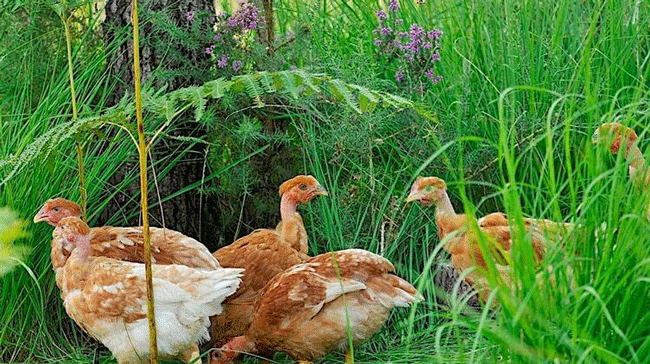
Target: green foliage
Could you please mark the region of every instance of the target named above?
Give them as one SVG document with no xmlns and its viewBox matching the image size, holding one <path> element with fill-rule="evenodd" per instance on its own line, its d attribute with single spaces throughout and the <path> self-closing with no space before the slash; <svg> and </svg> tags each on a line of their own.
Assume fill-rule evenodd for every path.
<svg viewBox="0 0 650 364">
<path fill-rule="evenodd" d="M 413 107 L 413 103 L 403 98 L 381 91 L 373 91 L 357 85 L 350 85 L 322 74 L 310 74 L 302 70 L 273 72 L 262 72 L 234 77 L 230 80 L 218 79 L 199 86 L 182 88 L 169 93 L 154 92 L 143 95 L 143 109 L 151 113 L 153 118 L 159 118 L 165 121 L 162 128 L 155 135 L 168 126 L 176 116 L 191 107 L 195 107 L 195 117 L 198 122 L 204 115 L 206 105 L 209 99 L 220 99 L 227 95 L 245 93 L 250 99 L 255 100 L 256 107 L 263 107 L 262 96 L 267 93 L 275 93 L 289 96 L 297 100 L 313 94 L 331 94 L 334 98 L 345 106 L 350 107 L 359 113 L 363 112 L 360 106 L 357 95 L 372 95 L 377 104 L 387 107 L 401 109 Z M 63 141 L 74 138 L 80 139 L 91 133 L 101 133 L 100 128 L 107 125 L 116 126 L 125 129 L 131 134 L 133 130 L 127 122 L 133 117 L 135 110 L 132 102 L 126 96 L 118 105 L 109 109 L 99 116 L 93 116 L 61 124 L 49 130 L 37 138 L 20 153 L 13 154 L 0 160 L 0 168 L 5 168 L 9 171 L 1 182 L 0 186 L 5 183 L 29 163 L 38 158 L 47 158 L 54 149 Z"/>
<path fill-rule="evenodd" d="M 20 221 L 11 210 L 4 208 L 0 208 L 0 276 L 4 275 L 20 262 L 30 249 L 24 246 L 19 246 L 12 244 L 17 239 L 26 237 L 27 235 L 24 230 L 24 222 Z"/>
</svg>

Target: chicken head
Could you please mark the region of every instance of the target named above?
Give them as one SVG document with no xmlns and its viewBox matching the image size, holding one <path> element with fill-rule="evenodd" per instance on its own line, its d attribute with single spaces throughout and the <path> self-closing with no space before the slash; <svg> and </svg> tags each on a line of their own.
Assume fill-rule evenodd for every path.
<svg viewBox="0 0 650 364">
<path fill-rule="evenodd" d="M 210 353 L 209 364 L 224 364 L 232 362 L 241 352 L 253 353 L 257 353 L 254 343 L 249 340 L 244 336 L 239 336 L 232 339 L 227 343 L 222 346 L 219 350 L 215 350 Z"/>
<path fill-rule="evenodd" d="M 315 197 L 319 195 L 328 195 L 327 192 L 313 176 L 309 175 L 299 175 L 282 183 L 279 188 L 279 195 L 284 198 L 287 198 L 296 204 L 301 203 L 307 203 Z"/>
<path fill-rule="evenodd" d="M 80 236 L 89 236 L 91 231 L 88 225 L 76 216 L 68 216 L 60 219 L 59 223 L 55 230 L 58 230 L 69 242 L 74 243 Z"/>
<path fill-rule="evenodd" d="M 77 217 L 82 217 L 82 212 L 80 206 L 74 202 L 63 198 L 54 198 L 56 199 L 51 199 L 46 202 L 41 209 L 34 217 L 33 222 L 35 223 L 44 221 L 53 226 L 57 227 L 63 218 L 72 216 Z"/>
<path fill-rule="evenodd" d="M 442 200 L 446 189 L 446 185 L 445 181 L 437 177 L 418 177 L 412 186 L 410 194 L 407 198 L 407 202 L 418 201 L 424 206 L 428 206 L 432 204 L 436 204 Z"/>
<path fill-rule="evenodd" d="M 603 123 L 592 135 L 592 142 L 595 144 L 609 144 L 609 148 L 612 153 L 618 153 L 623 145 L 629 150 L 638 137 L 636 133 L 633 129 L 623 125 L 619 122 Z"/>
</svg>

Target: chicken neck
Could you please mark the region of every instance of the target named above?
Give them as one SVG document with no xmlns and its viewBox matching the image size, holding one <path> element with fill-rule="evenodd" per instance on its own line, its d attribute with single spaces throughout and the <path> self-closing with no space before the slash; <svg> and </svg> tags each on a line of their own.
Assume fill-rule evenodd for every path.
<svg viewBox="0 0 650 364">
<path fill-rule="evenodd" d="M 447 193 L 444 189 L 440 191 L 441 196 L 436 205 L 436 211 L 435 216 L 436 224 L 439 230 L 439 236 L 441 240 L 448 234 L 464 226 L 465 224 L 465 214 L 457 215 Z"/>
<path fill-rule="evenodd" d="M 649 170 L 644 156 L 640 149 L 636 145 L 632 145 L 626 152 L 626 157 L 630 162 L 629 171 L 630 177 L 636 185 L 642 188 L 646 188 L 650 186 L 650 170 Z M 645 177 L 643 174 L 645 171 Z"/>
<path fill-rule="evenodd" d="M 306 254 L 308 250 L 306 239 L 306 234 L 304 230 L 302 219 L 300 215 L 297 211 L 297 207 L 298 203 L 295 197 L 289 193 L 285 193 L 282 197 L 280 210 L 282 219 L 280 231 L 279 232 L 283 239 L 290 243 L 295 250 L 302 252 Z"/>
<path fill-rule="evenodd" d="M 289 193 L 285 193 L 282 197 L 280 206 L 281 218 L 283 222 L 289 221 L 289 220 L 293 219 L 297 211 L 297 207 L 298 203 L 293 196 Z"/>
<path fill-rule="evenodd" d="M 81 262 L 87 261 L 89 256 L 91 252 L 90 241 L 90 236 L 77 236 L 76 246 L 71 255 Z"/>
</svg>

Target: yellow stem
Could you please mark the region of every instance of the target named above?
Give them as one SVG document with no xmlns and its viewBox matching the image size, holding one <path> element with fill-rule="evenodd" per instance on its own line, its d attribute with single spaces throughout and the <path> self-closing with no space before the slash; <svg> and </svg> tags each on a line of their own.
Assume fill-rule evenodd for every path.
<svg viewBox="0 0 650 364">
<path fill-rule="evenodd" d="M 71 45 L 70 19 L 72 19 L 69 16 L 68 18 L 62 19 L 64 24 L 65 33 L 67 50 L 68 69 L 71 91 L 71 99 L 73 115 L 73 121 L 78 120 L 78 113 L 77 108 L 75 87 L 74 82 L 73 69 Z M 87 205 L 86 191 L 85 184 L 83 164 L 83 147 L 79 141 L 76 141 L 80 189 L 81 200 L 82 220 L 87 221 L 86 209 Z"/>
<path fill-rule="evenodd" d="M 139 137 L 139 152 L 141 191 L 141 201 L 144 243 L 144 256 L 146 276 L 150 347 L 150 362 L 154 364 L 158 363 L 158 357 L 156 327 L 154 305 L 152 276 L 151 257 L 150 234 L 148 217 L 147 184 L 147 149 L 145 139 L 142 112 L 142 104 L 140 78 L 139 53 L 138 5 L 137 0 L 132 0 L 132 17 L 134 33 L 133 35 L 134 59 L 134 75 L 137 124 Z"/>
<path fill-rule="evenodd" d="M 81 206 L 82 214 L 82 218 L 84 222 L 87 222 L 87 212 L 86 214 L 87 198 L 85 184 L 84 176 L 83 159 L 83 146 L 78 141 L 76 144 L 77 149 L 78 165 L 79 176 L 80 188 Z"/>
<path fill-rule="evenodd" d="M 346 352 L 345 359 L 345 363 L 348 364 L 354 364 L 354 358 L 353 349 L 351 348 Z"/>
</svg>

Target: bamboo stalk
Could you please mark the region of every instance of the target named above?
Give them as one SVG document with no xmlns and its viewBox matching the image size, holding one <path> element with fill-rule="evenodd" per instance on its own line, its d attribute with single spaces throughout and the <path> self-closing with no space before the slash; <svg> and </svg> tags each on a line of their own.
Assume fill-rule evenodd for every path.
<svg viewBox="0 0 650 364">
<path fill-rule="evenodd" d="M 64 17 L 63 12 L 60 15 L 64 25 L 67 50 L 68 70 L 70 82 L 71 94 L 71 99 L 73 114 L 73 121 L 77 121 L 78 115 L 73 71 L 71 43 L 70 21 L 71 17 Z M 76 144 L 79 177 L 82 217 L 83 220 L 87 222 L 87 216 L 86 212 L 87 204 L 87 199 L 84 174 L 83 161 L 83 146 L 77 139 Z"/>
<path fill-rule="evenodd" d="M 138 7 L 137 0 L 132 0 L 132 6 L 133 36 L 134 58 L 134 76 L 137 126 L 139 138 L 139 147 L 138 145 L 140 168 L 141 196 L 142 220 L 143 224 L 144 250 L 144 257 L 146 276 L 148 317 L 149 327 L 150 351 L 150 362 L 153 364 L 158 364 L 158 357 L 156 327 L 155 316 L 153 291 L 151 257 L 150 233 L 148 217 L 147 184 L 147 146 L 145 140 L 142 112 L 142 104 L 140 79 L 141 75 L 140 71 L 138 13 Z"/>
</svg>

